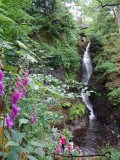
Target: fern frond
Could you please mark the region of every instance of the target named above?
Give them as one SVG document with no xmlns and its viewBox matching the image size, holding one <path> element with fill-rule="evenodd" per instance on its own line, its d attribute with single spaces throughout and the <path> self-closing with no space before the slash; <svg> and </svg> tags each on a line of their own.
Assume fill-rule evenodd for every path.
<svg viewBox="0 0 120 160">
<path fill-rule="evenodd" d="M 1 23 L 5 22 L 9 22 L 14 23 L 16 22 L 14 21 L 10 18 L 0 13 L 0 21 Z"/>
<path fill-rule="evenodd" d="M 1 2 L 3 1 L 0 0 L 0 7 L 6 7 L 6 5 Z"/>
</svg>

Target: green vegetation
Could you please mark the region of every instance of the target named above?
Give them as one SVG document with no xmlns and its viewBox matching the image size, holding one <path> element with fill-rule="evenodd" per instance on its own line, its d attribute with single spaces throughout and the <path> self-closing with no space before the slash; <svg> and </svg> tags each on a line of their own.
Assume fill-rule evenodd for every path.
<svg viewBox="0 0 120 160">
<path fill-rule="evenodd" d="M 4 88 L 2 82 L 0 82 L 0 89 L 5 88 L 4 89 L 4 95 L 1 91 L 0 106 L 0 156 L 7 160 L 28 159 L 32 160 L 43 159 L 52 159 L 50 153 L 55 151 L 55 146 L 52 140 L 52 136 L 51 131 L 52 125 L 62 122 L 62 118 L 63 118 L 61 106 L 69 108 L 69 120 L 73 120 L 79 116 L 84 116 L 86 111 L 85 106 L 81 103 L 76 102 L 72 99 L 80 97 L 79 93 L 82 86 L 82 84 L 76 80 L 76 72 L 80 66 L 81 54 L 79 51 L 79 35 L 85 34 L 91 41 L 91 52 L 98 83 L 102 79 L 105 83 L 108 98 L 111 104 L 116 106 L 120 104 L 120 92 L 119 83 L 116 83 L 116 78 L 119 78 L 120 72 L 120 54 L 119 56 L 120 48 L 120 38 L 118 32 L 120 26 L 116 22 L 115 12 L 118 8 L 102 7 L 99 1 L 91 1 L 89 5 L 86 5 L 86 0 L 78 0 L 74 1 L 81 9 L 81 17 L 79 17 L 79 21 L 75 21 L 72 14 L 69 11 L 68 7 L 65 6 L 65 2 L 69 2 L 67 0 L 63 1 L 59 0 L 14 0 L 0 0 L 0 68 L 5 75 L 3 79 Z M 22 98 L 17 105 L 21 108 L 18 116 L 13 119 L 14 126 L 10 128 L 7 128 L 6 120 L 8 115 L 11 115 L 12 108 L 11 97 L 15 88 L 17 88 L 17 81 L 22 79 L 22 88 L 24 78 L 26 75 L 26 69 L 29 69 L 29 84 L 25 86 L 27 90 L 26 95 L 20 95 Z M 65 134 L 67 138 L 73 137 L 72 136 L 71 132 L 65 129 L 61 133 Z M 89 20 L 90 28 L 83 31 L 82 24 L 87 23 Z M 32 119 L 37 112 L 36 120 L 33 124 Z M 107 4 L 109 0 L 102 0 L 103 4 Z M 114 0 L 115 7 L 119 7 L 116 0 Z M 19 87 L 18 88 L 19 92 L 24 92 Z M 88 20 L 84 19 L 89 16 Z M 4 68 L 1 66 L 3 62 Z M 61 102 L 64 98 L 65 101 Z M 46 156 L 46 150 L 48 151 Z M 110 11 L 111 8 L 112 14 Z"/>
<path fill-rule="evenodd" d="M 118 82 L 119 80 L 120 70 L 119 66 L 120 58 L 120 35 L 119 37 L 120 30 L 120 26 L 118 20 L 120 18 L 119 9 L 119 5 L 116 0 L 111 1 L 107 0 L 100 0 L 90 1 L 89 5 L 84 6 L 86 2 L 84 1 L 79 0 L 78 2 L 82 5 L 82 9 L 86 17 L 87 21 L 87 22 L 84 21 L 83 23 L 89 23 L 89 28 L 81 32 L 85 34 L 84 35 L 88 36 L 91 42 L 91 48 L 90 46 L 91 54 L 94 66 L 94 72 L 96 75 L 96 83 L 99 84 L 103 85 L 103 82 L 106 89 L 106 94 L 111 104 L 118 106 L 120 105 L 119 96 L 117 92 L 117 90 L 119 87 L 120 83 Z M 114 93 L 116 93 L 115 103 L 112 97 L 111 98 Z M 116 9 L 116 10 L 113 9 L 117 8 Z"/>
<path fill-rule="evenodd" d="M 118 88 L 113 90 L 109 93 L 108 94 L 109 102 L 110 100 L 111 104 L 116 105 L 120 103 L 120 87 Z"/>
<path fill-rule="evenodd" d="M 117 148 L 111 148 L 107 147 L 101 151 L 104 153 L 107 151 L 109 151 L 111 154 L 111 159 L 114 160 L 120 159 L 120 155 L 119 150 L 115 149 Z M 110 157 L 110 155 L 109 154 L 105 156 L 107 157 L 102 159 L 104 160 L 109 159 L 109 155 Z"/>
<path fill-rule="evenodd" d="M 18 0 L 14 1 L 10 0 L 0 0 L 0 24 L 1 22 L 0 31 L 0 59 L 4 65 L 4 68 L 1 68 L 5 75 L 3 79 L 5 93 L 2 97 L 2 101 L 4 102 L 4 109 L 0 109 L 1 116 L 0 123 L 0 155 L 3 155 L 3 159 L 11 160 L 24 159 L 28 159 L 33 160 L 42 159 L 42 160 L 47 158 L 52 159 L 51 154 L 55 149 L 55 146 L 52 140 L 52 136 L 51 131 L 52 125 L 62 122 L 63 115 L 62 114 L 60 102 L 61 98 L 67 98 L 74 97 L 74 93 L 66 92 L 67 85 L 66 83 L 64 88 L 62 82 L 49 74 L 58 70 L 64 73 L 60 79 L 65 80 L 65 76 L 66 74 L 68 79 L 70 76 L 75 77 L 75 71 L 79 66 L 80 57 L 77 46 L 78 44 L 78 35 L 74 20 L 67 7 L 62 4 L 61 0 L 52 0 L 48 2 L 47 0 L 29 0 L 31 1 L 23 0 Z M 21 108 L 19 114 L 14 120 L 14 127 L 8 128 L 6 122 L 7 116 L 12 114 L 13 109 L 10 98 L 16 86 L 16 81 L 24 78 L 25 70 L 29 68 L 29 84 L 26 88 L 28 91 L 24 98 L 23 97 L 17 105 Z M 69 130 L 63 130 L 60 134 L 65 134 L 68 139 L 73 136 Z M 37 116 L 34 123 L 33 118 L 37 112 Z M 19 87 L 19 91 L 22 92 L 22 91 Z M 47 150 L 48 157 L 45 150 Z"/>
<path fill-rule="evenodd" d="M 73 104 L 71 108 L 70 109 L 69 116 L 69 120 L 73 120 L 73 119 L 77 118 L 77 117 L 82 115 L 82 117 L 85 113 L 86 109 L 84 105 L 80 103 L 76 102 L 78 103 Z"/>
</svg>

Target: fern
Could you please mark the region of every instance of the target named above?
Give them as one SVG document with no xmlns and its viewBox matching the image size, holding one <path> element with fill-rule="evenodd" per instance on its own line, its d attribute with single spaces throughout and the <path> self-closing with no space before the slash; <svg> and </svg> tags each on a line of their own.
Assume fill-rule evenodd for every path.
<svg viewBox="0 0 120 160">
<path fill-rule="evenodd" d="M 116 89 L 115 89 L 109 93 L 108 92 L 108 96 L 107 94 L 109 101 L 112 103 L 110 104 L 116 105 L 120 104 L 120 87 Z"/>
<path fill-rule="evenodd" d="M 0 13 L 0 23 L 7 22 L 15 23 L 15 21 L 14 21 L 10 18 Z"/>
<path fill-rule="evenodd" d="M 79 116 L 83 116 L 85 112 L 85 108 L 86 109 L 84 105 L 82 103 L 78 103 L 78 102 L 74 104 L 70 109 L 69 116 L 69 120 L 72 120 Z"/>
</svg>

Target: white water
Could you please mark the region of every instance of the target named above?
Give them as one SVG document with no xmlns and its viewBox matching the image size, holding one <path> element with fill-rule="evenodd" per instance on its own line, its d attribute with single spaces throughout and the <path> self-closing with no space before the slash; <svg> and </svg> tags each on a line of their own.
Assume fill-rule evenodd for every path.
<svg viewBox="0 0 120 160">
<path fill-rule="evenodd" d="M 83 60 L 83 77 L 82 81 L 84 86 L 87 86 L 92 73 L 92 64 L 91 59 L 89 54 L 90 42 L 89 42 L 84 53 Z M 82 100 L 85 104 L 87 108 L 88 108 L 90 112 L 90 116 L 89 117 L 90 119 L 94 119 L 95 117 L 93 109 L 93 107 L 90 102 L 89 99 L 89 93 L 86 89 L 89 87 L 86 87 L 82 89 L 81 94 Z"/>
<path fill-rule="evenodd" d="M 92 66 L 91 59 L 89 55 L 90 42 L 89 42 L 84 53 L 83 60 L 83 84 L 87 86 L 92 73 Z"/>
</svg>

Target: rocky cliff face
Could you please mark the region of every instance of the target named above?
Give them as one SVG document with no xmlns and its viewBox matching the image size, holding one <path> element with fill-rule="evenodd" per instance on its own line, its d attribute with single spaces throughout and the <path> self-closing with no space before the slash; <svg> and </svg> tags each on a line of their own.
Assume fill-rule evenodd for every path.
<svg viewBox="0 0 120 160">
<path fill-rule="evenodd" d="M 88 85 L 90 90 L 93 90 L 97 93 L 92 93 L 90 99 L 91 102 L 94 108 L 94 111 L 97 118 L 100 122 L 107 124 L 112 124 L 119 125 L 120 127 L 120 114 L 119 116 L 120 110 L 120 104 L 114 105 L 112 105 L 108 97 L 108 93 L 111 91 L 120 87 L 120 78 L 119 73 L 113 72 L 109 72 L 109 74 L 108 75 L 107 69 L 104 69 L 104 72 L 100 72 L 95 70 L 96 66 L 98 66 L 98 62 L 100 67 L 100 61 L 104 63 L 105 62 L 110 60 L 108 57 L 109 56 L 108 53 L 106 55 L 106 48 L 102 48 L 104 47 L 100 44 L 100 42 L 94 39 L 92 40 L 91 41 L 91 46 L 90 50 L 91 56 L 93 63 L 93 73 Z M 87 41 L 82 41 L 84 40 L 80 41 L 80 52 L 83 53 L 84 53 Z M 114 56 L 113 54 L 113 57 L 111 55 L 111 59 L 112 59 L 116 62 L 113 64 L 119 68 L 120 67 L 120 63 L 115 61 L 115 57 L 116 59 L 118 55 Z M 82 75 L 82 67 L 81 65 L 80 72 Z M 111 48 L 113 49 L 112 53 L 115 49 L 115 48 Z M 95 59 L 97 56 L 97 62 Z M 110 66 L 106 66 L 106 68 L 109 67 L 111 66 L 109 65 Z M 108 49 L 110 45 L 108 44 Z M 81 77 L 79 80 L 81 81 Z M 99 55 L 97 54 L 100 53 Z M 112 86 L 112 90 L 111 88 Z"/>
<path fill-rule="evenodd" d="M 93 79 L 92 77 L 90 85 L 92 89 L 93 87 L 95 91 L 96 90 L 97 93 L 100 93 L 100 96 L 99 96 L 95 94 L 91 95 L 90 99 L 93 105 L 95 114 L 98 120 L 103 123 L 108 124 L 114 124 L 120 126 L 120 114 L 119 116 L 120 110 L 120 106 L 112 106 L 109 101 L 107 95 L 106 97 L 107 93 L 106 88 L 105 89 L 105 84 L 98 84 L 97 86 L 96 81 L 96 79 Z M 94 74 L 93 75 L 94 77 Z"/>
<path fill-rule="evenodd" d="M 108 90 L 106 88 L 106 84 L 109 83 L 108 79 L 104 79 L 100 82 L 99 80 L 97 83 L 97 75 L 94 74 L 94 71 L 93 73 L 90 85 L 92 89 L 94 89 L 98 94 L 99 92 L 99 95 L 95 94 L 90 97 L 92 98 L 90 98 L 94 107 L 95 114 L 100 121 L 107 124 L 115 124 L 120 126 L 120 114 L 119 116 L 120 110 L 120 105 L 112 105 L 109 100 L 107 94 L 108 94 Z"/>
<path fill-rule="evenodd" d="M 95 45 L 91 46 L 91 50 L 93 65 L 93 72 L 90 83 L 90 88 L 95 91 L 96 91 L 96 94 L 92 94 L 90 98 L 92 103 L 94 107 L 95 114 L 98 119 L 99 120 L 104 123 L 109 124 L 115 124 L 120 126 L 120 114 L 119 116 L 120 110 L 120 99 L 119 95 L 120 95 L 119 91 L 120 87 L 120 69 L 119 50 L 120 48 L 118 44 L 119 37 L 117 40 L 116 37 L 110 37 L 106 44 L 102 47 L 100 44 L 99 47 L 96 47 L 98 42 L 96 44 L 94 39 L 94 41 Z M 98 49 L 96 52 L 96 48 Z M 117 53 L 116 51 L 117 49 Z"/>
</svg>

